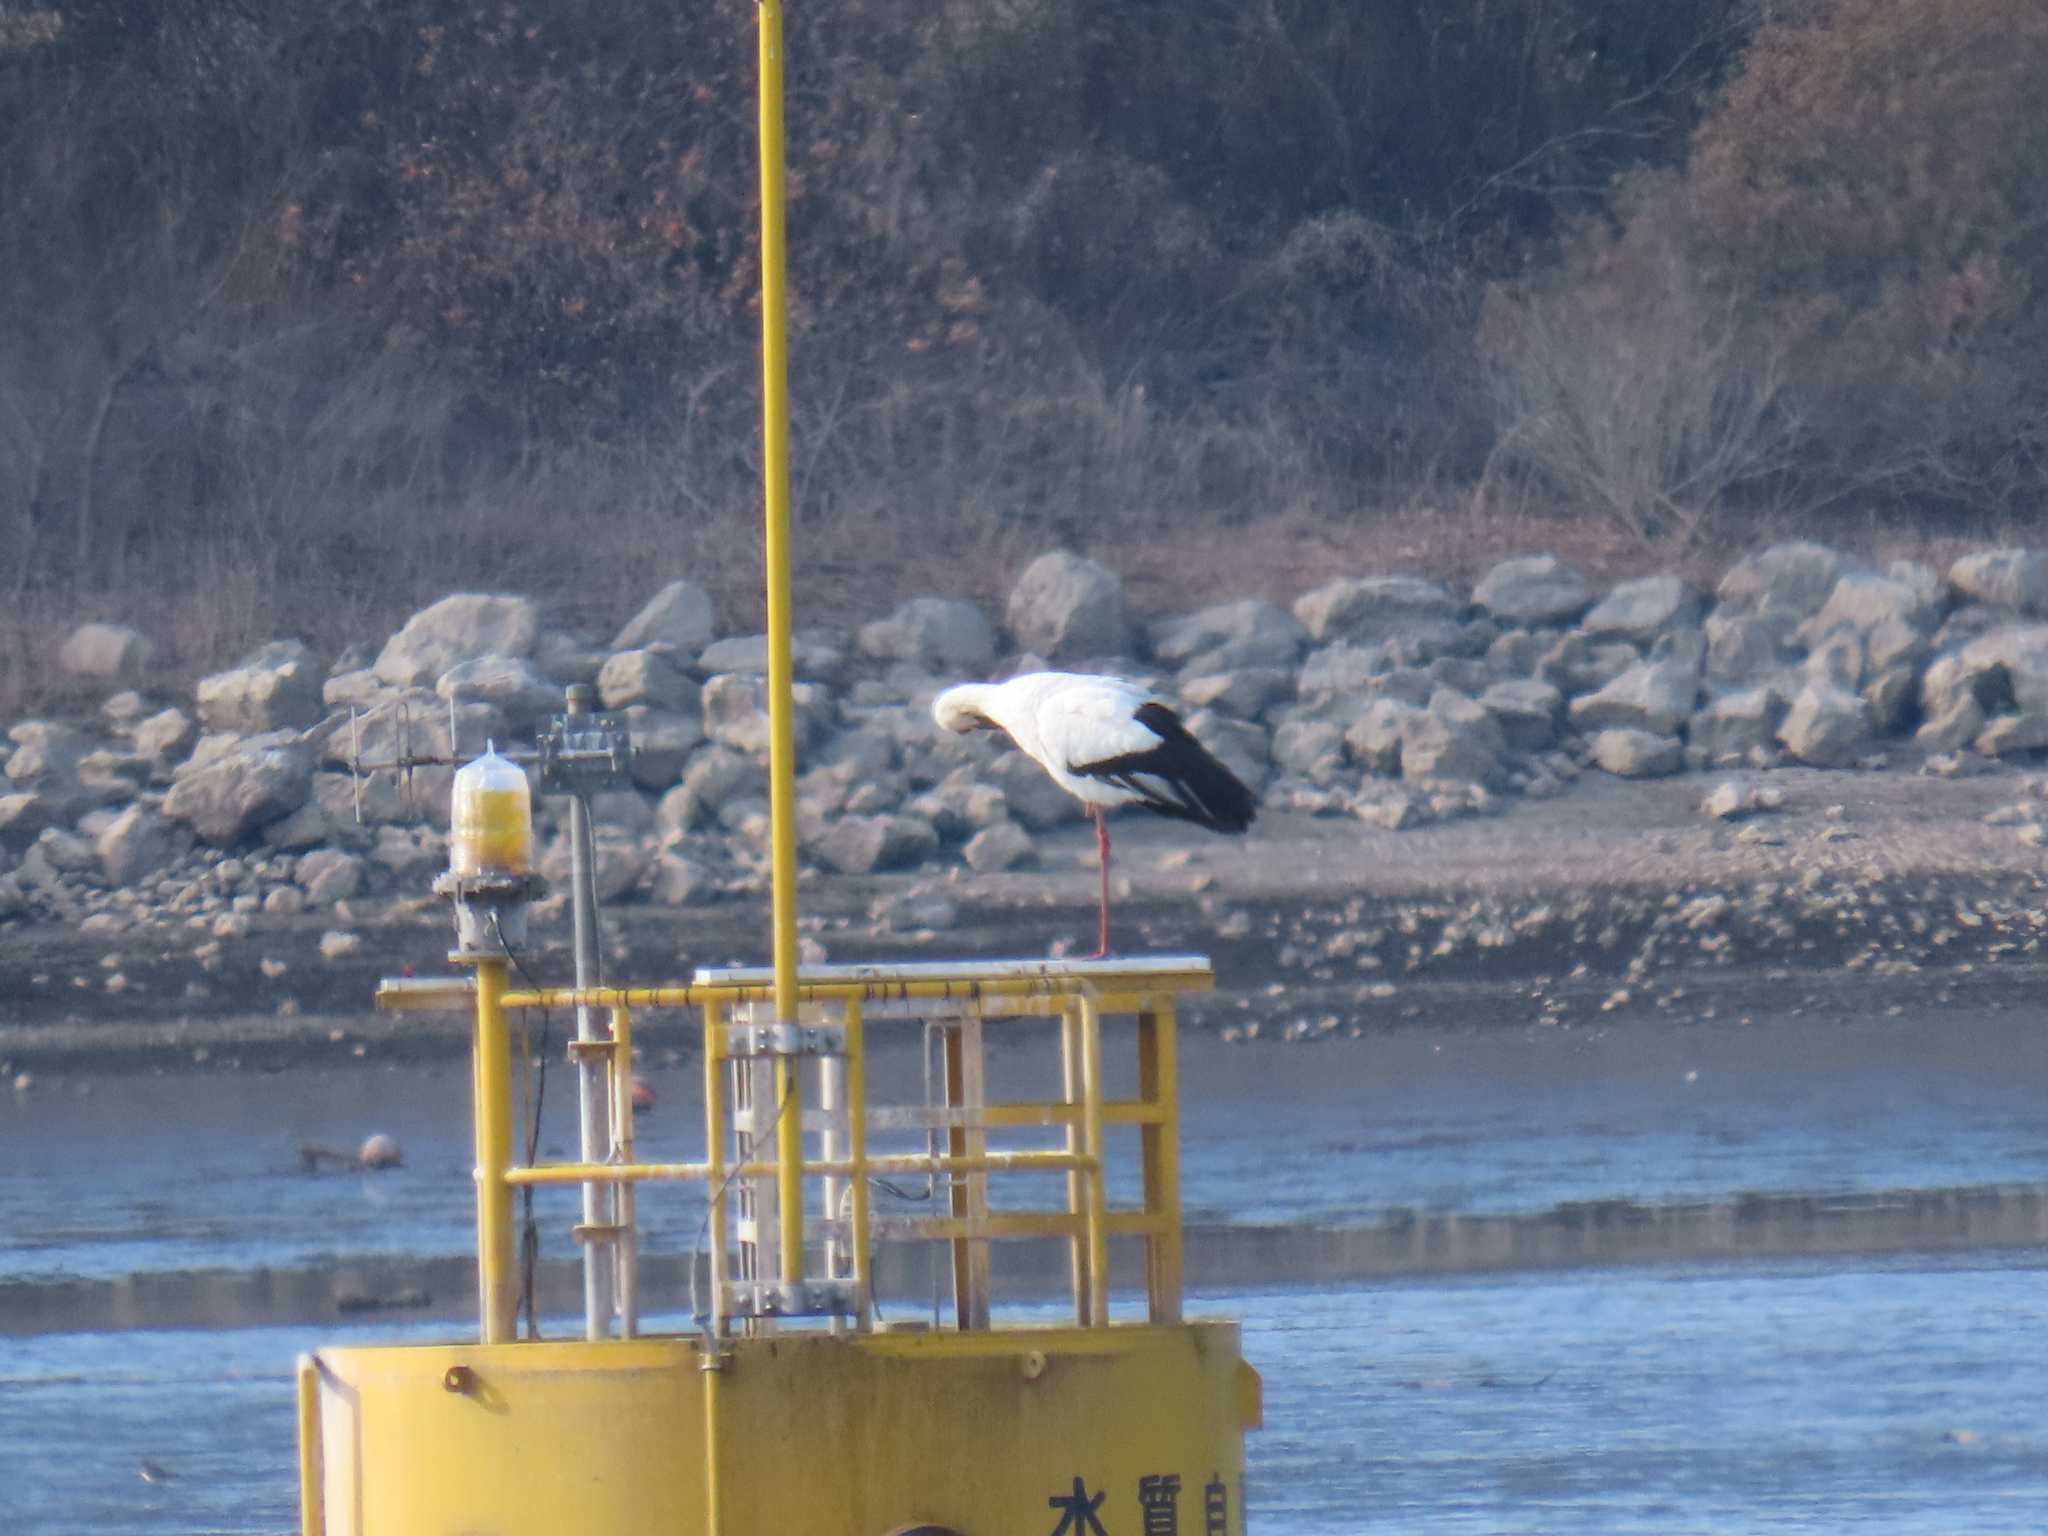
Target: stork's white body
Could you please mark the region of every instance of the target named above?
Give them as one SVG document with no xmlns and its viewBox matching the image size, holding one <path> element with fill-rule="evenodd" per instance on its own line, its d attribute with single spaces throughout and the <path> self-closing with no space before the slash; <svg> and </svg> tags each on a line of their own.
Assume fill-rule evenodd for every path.
<svg viewBox="0 0 2048 1536">
<path fill-rule="evenodd" d="M 1108 953 L 1109 921 L 1107 810 L 1130 805 L 1230 834 L 1249 827 L 1257 804 L 1254 794 L 1189 734 L 1171 708 L 1144 688 L 1120 677 L 1054 672 L 1024 674 L 999 684 L 963 684 L 943 691 L 933 703 L 934 720 L 947 731 L 998 729 L 1087 807 L 1096 826 L 1101 880 L 1100 952 Z"/>
<path fill-rule="evenodd" d="M 1085 804 L 1109 809 L 1136 802 L 1142 797 L 1132 789 L 1075 771 L 1085 765 L 1157 749 L 1162 738 L 1136 719 L 1136 711 L 1157 697 L 1133 682 L 1120 677 L 1056 672 L 1028 673 L 996 685 L 962 685 L 939 696 L 959 708 L 981 716 L 1007 734 L 1016 747 L 1041 765 L 1055 782 Z M 940 724 L 954 730 L 946 718 L 934 706 Z"/>
</svg>

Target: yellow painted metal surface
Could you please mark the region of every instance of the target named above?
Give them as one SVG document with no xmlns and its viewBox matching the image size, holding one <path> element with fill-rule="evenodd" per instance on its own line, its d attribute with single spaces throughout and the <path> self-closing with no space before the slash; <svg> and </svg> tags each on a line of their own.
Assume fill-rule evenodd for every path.
<svg viewBox="0 0 2048 1536">
<path fill-rule="evenodd" d="M 515 1335 L 518 1296 L 511 1188 L 504 1178 L 512 1159 L 509 1028 L 502 1000 L 506 983 L 506 962 L 486 959 L 477 963 L 476 1020 L 473 1055 L 474 1153 L 477 1188 L 480 1336 L 487 1343 L 509 1342 Z"/>
<path fill-rule="evenodd" d="M 758 118 L 762 300 L 763 460 L 769 713 L 770 717 L 771 892 L 776 1010 L 784 1022 L 796 1019 L 797 933 L 797 833 L 795 812 L 790 503 L 784 121 L 784 68 L 781 0 L 757 0 L 758 54 Z"/>
<path fill-rule="evenodd" d="M 325 1529 L 324 1482 L 318 1376 L 314 1356 L 300 1356 L 296 1373 L 296 1394 L 301 1502 L 301 1536 L 320 1536 Z"/>
<path fill-rule="evenodd" d="M 976 1536 L 1047 1536 L 1073 1511 L 1066 1536 L 1242 1533 L 1242 1433 L 1257 1412 L 1257 1376 L 1240 1358 L 1235 1325 L 1210 1323 L 1168 1327 L 1009 1329 L 978 1333 L 801 1334 L 732 1342 L 721 1370 L 702 1372 L 697 1342 L 682 1339 L 322 1350 L 311 1373 L 319 1454 L 316 1494 L 329 1536 L 395 1532 L 491 1532 L 505 1535 L 717 1532 L 715 1536 L 882 1536 L 908 1523 L 933 1522 Z M 1147 1502 L 1176 1519 L 1147 1526 Z"/>
</svg>

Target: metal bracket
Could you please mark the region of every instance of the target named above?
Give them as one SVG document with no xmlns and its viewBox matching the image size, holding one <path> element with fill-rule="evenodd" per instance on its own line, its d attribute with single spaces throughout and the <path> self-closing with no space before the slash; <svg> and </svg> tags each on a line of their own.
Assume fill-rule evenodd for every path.
<svg viewBox="0 0 2048 1536">
<path fill-rule="evenodd" d="M 432 888 L 436 894 L 450 897 L 455 923 L 457 947 L 449 957 L 459 963 L 487 957 L 494 958 L 524 946 L 529 902 L 545 890 L 545 880 L 534 874 L 513 876 L 497 874 L 457 875 L 450 870 L 437 877 Z"/>
<path fill-rule="evenodd" d="M 727 1057 L 742 1059 L 786 1057 L 827 1057 L 845 1055 L 843 1027 L 836 1025 L 813 1026 L 773 1023 L 769 1024 L 739 1024 L 731 1025 Z"/>
<path fill-rule="evenodd" d="M 630 782 L 631 738 L 624 714 L 584 712 L 555 715 L 537 738 L 539 787 L 544 794 L 586 794 L 623 787 Z"/>
<path fill-rule="evenodd" d="M 728 1282 L 725 1288 L 725 1317 L 787 1318 L 792 1317 L 852 1316 L 857 1310 L 857 1289 L 848 1281 L 808 1279 L 796 1283 L 770 1282 Z"/>
</svg>

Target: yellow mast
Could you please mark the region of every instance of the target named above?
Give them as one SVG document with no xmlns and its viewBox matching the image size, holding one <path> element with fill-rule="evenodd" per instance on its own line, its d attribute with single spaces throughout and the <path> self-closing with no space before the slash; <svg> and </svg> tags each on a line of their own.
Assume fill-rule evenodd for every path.
<svg viewBox="0 0 2048 1536">
<path fill-rule="evenodd" d="M 784 115 L 782 10 L 780 0 L 758 0 L 764 470 L 766 613 L 769 659 L 771 858 L 775 1008 L 778 1024 L 795 1025 L 798 1016 L 796 878 L 791 613 Z M 787 1281 L 802 1274 L 802 1210 L 797 1182 L 801 1160 L 801 1116 L 792 1102 L 798 1086 L 795 1060 L 780 1056 L 774 1077 L 779 1110 L 777 1125 L 778 1162 L 786 1181 L 778 1202 L 782 1272 Z"/>
</svg>

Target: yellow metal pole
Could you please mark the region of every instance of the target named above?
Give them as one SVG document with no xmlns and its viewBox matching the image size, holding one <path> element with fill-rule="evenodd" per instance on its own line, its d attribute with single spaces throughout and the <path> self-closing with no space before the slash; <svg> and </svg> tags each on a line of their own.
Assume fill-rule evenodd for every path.
<svg viewBox="0 0 2048 1536">
<path fill-rule="evenodd" d="M 784 1283 L 795 1283 L 803 1277 L 804 1229 L 800 1059 L 781 1055 L 775 1060 L 776 1120 L 776 1179 L 780 1277 Z"/>
<path fill-rule="evenodd" d="M 1146 1210 L 1160 1220 L 1160 1230 L 1147 1242 L 1150 1321 L 1156 1324 L 1178 1323 L 1182 1316 L 1183 1265 L 1178 1124 L 1177 1020 L 1171 999 L 1159 999 L 1139 1015 L 1140 1096 L 1161 1111 L 1156 1121 L 1140 1126 Z"/>
<path fill-rule="evenodd" d="M 500 1004 L 506 989 L 506 961 L 491 959 L 478 960 L 474 1052 L 476 1089 L 474 1137 L 477 1208 L 481 1343 L 510 1343 L 515 1336 L 518 1298 L 511 1185 L 504 1178 L 512 1162 L 510 1055 L 507 1014 Z"/>
<path fill-rule="evenodd" d="M 297 1367 L 297 1402 L 301 1503 L 300 1536 L 326 1536 L 322 1433 L 319 1415 L 317 1366 L 313 1355 L 301 1355 Z"/>
<path fill-rule="evenodd" d="M 869 1194 L 867 1167 L 864 1022 L 861 1002 L 857 999 L 847 1002 L 844 1024 L 846 1060 L 845 1089 L 848 1159 L 851 1165 L 849 1218 L 852 1279 L 855 1288 L 858 1326 L 865 1329 L 872 1321 L 872 1299 L 870 1283 Z"/>
<path fill-rule="evenodd" d="M 703 1381 L 703 1411 L 705 1450 L 704 1482 L 707 1536 L 721 1536 L 723 1509 L 721 1478 L 721 1443 L 720 1380 L 724 1373 L 723 1368 L 712 1368 L 708 1366 L 700 1371 Z"/>
<path fill-rule="evenodd" d="M 722 1529 L 720 1380 L 724 1364 L 713 1352 L 722 1348 L 727 1231 L 724 1169 L 727 1114 L 722 1080 L 725 1057 L 725 1007 L 713 1000 L 705 1004 L 703 1041 L 707 1179 L 711 1204 L 707 1216 L 709 1251 L 707 1262 L 710 1295 L 707 1308 L 710 1319 L 701 1348 L 707 1352 L 699 1362 L 703 1383 L 705 1530 L 708 1536 L 720 1536 Z"/>
<path fill-rule="evenodd" d="M 771 831 L 774 968 L 777 1018 L 779 1023 L 795 1023 L 797 1013 L 796 848 L 794 789 L 793 673 L 791 623 L 789 423 L 782 8 L 780 0 L 758 0 L 763 402 L 766 595 L 769 662 Z"/>
<path fill-rule="evenodd" d="M 1084 1193 L 1083 1219 L 1087 1253 L 1088 1309 L 1087 1326 L 1106 1327 L 1109 1321 L 1108 1299 L 1109 1285 L 1102 1106 L 1102 1063 L 1100 1017 L 1095 999 L 1084 995 L 1080 1000 L 1081 1072 L 1083 1096 L 1083 1151 L 1093 1164 L 1082 1172 Z"/>
<path fill-rule="evenodd" d="M 611 1188 L 613 1219 L 617 1229 L 613 1253 L 614 1303 L 623 1339 L 638 1336 L 637 1247 L 637 1195 L 632 1182 L 623 1182 Z M 633 1098 L 633 1049 L 631 1012 L 622 1006 L 611 1009 L 612 1048 L 609 1079 L 612 1098 L 609 1121 L 616 1139 L 612 1154 L 618 1164 L 631 1166 L 636 1158 Z"/>
<path fill-rule="evenodd" d="M 1062 1083 L 1065 1103 L 1074 1107 L 1075 1115 L 1065 1123 L 1064 1147 L 1069 1154 L 1085 1155 L 1082 1124 L 1086 1113 L 1082 1105 L 1079 1001 L 1069 1000 L 1060 1014 Z M 1069 1246 L 1069 1268 L 1070 1288 L 1076 1324 L 1086 1325 L 1088 1318 L 1087 1246 L 1084 1232 L 1077 1227 Z M 1066 1175 L 1067 1212 L 1078 1219 L 1085 1203 L 1081 1172 L 1075 1171 Z"/>
<path fill-rule="evenodd" d="M 798 1018 L 792 628 L 791 610 L 783 49 L 781 0 L 758 0 L 764 482 L 767 628 L 769 647 L 770 769 L 773 956 L 777 1023 L 792 1026 Z M 780 1057 L 776 1064 L 779 1249 L 781 1278 L 787 1283 L 801 1279 L 803 1239 L 800 1077 L 795 1060 Z"/>
<path fill-rule="evenodd" d="M 704 1006 L 704 1073 L 706 1148 L 705 1167 L 711 1201 L 708 1217 L 708 1269 L 710 1332 L 720 1335 L 723 1329 L 728 1234 L 725 1155 L 727 1114 L 723 1083 L 725 1055 L 725 1007 L 712 1001 Z"/>
</svg>

